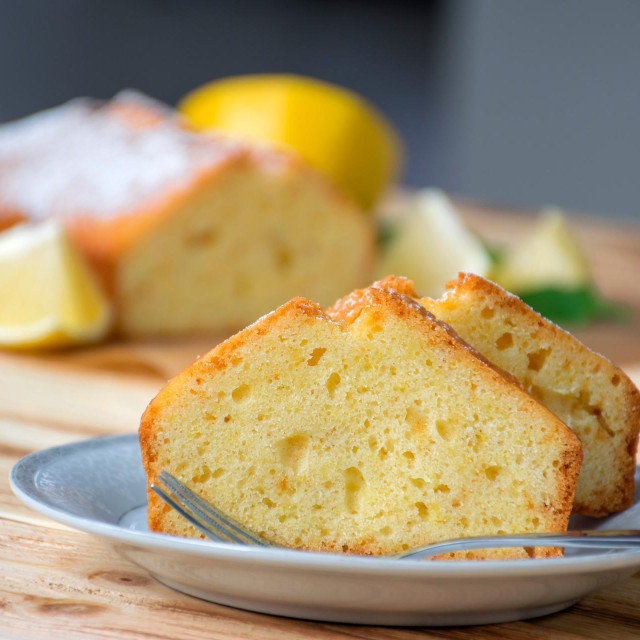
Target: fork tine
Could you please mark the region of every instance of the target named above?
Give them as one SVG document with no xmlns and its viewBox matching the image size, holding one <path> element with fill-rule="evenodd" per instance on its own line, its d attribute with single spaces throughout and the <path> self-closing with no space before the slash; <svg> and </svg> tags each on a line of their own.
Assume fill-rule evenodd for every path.
<svg viewBox="0 0 640 640">
<path fill-rule="evenodd" d="M 245 540 L 239 537 L 231 530 L 226 525 L 223 521 L 211 517 L 208 512 L 201 508 L 180 489 L 180 485 L 170 480 L 170 478 L 157 477 L 171 493 L 170 495 L 165 493 L 171 500 L 170 506 L 177 503 L 181 508 L 180 512 L 189 522 L 198 521 L 200 531 L 207 529 L 209 538 L 237 544 L 247 544 Z M 186 511 L 187 516 L 183 515 Z"/>
<path fill-rule="evenodd" d="M 162 471 L 158 477 L 161 481 L 193 511 L 217 530 L 222 530 L 235 541 L 240 543 L 261 546 L 276 546 L 272 542 L 251 531 L 235 520 L 217 509 L 188 488 L 180 481 L 166 471 Z"/>
<path fill-rule="evenodd" d="M 216 541 L 230 542 L 233 543 L 238 542 L 235 538 L 231 538 L 224 530 L 217 530 L 217 534 L 213 532 L 208 525 L 199 520 L 196 516 L 186 509 L 165 491 L 153 483 L 150 488 L 164 501 L 189 522 L 203 533 L 210 539 Z"/>
</svg>

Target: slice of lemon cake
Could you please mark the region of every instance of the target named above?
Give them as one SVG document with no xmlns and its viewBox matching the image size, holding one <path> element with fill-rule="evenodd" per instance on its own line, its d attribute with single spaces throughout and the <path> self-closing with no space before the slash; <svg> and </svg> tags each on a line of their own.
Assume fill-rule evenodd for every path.
<svg viewBox="0 0 640 640">
<path fill-rule="evenodd" d="M 584 459 L 575 495 L 574 512 L 587 515 L 600 516 L 629 507 L 633 502 L 635 461 L 640 421 L 640 394 L 628 376 L 604 357 L 590 350 L 571 335 L 538 314 L 518 298 L 480 276 L 466 273 L 447 285 L 449 290 L 438 300 L 424 298 L 420 302 L 438 318 L 450 325 L 466 341 L 491 361 L 514 376 L 524 388 L 574 430 L 583 443 Z M 378 286 L 414 295 L 410 281 L 392 277 L 379 282 Z"/>
<path fill-rule="evenodd" d="M 232 333 L 296 295 L 304 295 L 329 305 L 348 287 L 363 286 L 370 280 L 374 254 L 373 222 L 317 172 L 290 153 L 214 135 L 194 132 L 168 107 L 130 90 L 104 103 L 81 99 L 0 127 L 0 229 L 22 219 L 37 221 L 53 218 L 59 220 L 99 274 L 114 300 L 116 329 L 126 335 L 172 334 L 191 331 Z"/>
<path fill-rule="evenodd" d="M 171 380 L 152 401 L 143 415 L 139 432 L 143 463 L 150 484 L 161 470 L 167 470 L 226 513 L 279 544 L 299 549 L 366 554 L 394 553 L 445 538 L 502 532 L 566 530 L 581 458 L 581 445 L 571 430 L 499 370 L 482 360 L 445 325 L 408 297 L 374 288 L 352 294 L 326 313 L 316 304 L 297 297 L 209 352 Z M 198 537 L 198 532 L 149 490 L 149 527 L 154 531 Z M 526 549 L 467 552 L 453 557 L 528 557 Z M 530 549 L 530 555 L 558 555 L 558 549 Z"/>
</svg>

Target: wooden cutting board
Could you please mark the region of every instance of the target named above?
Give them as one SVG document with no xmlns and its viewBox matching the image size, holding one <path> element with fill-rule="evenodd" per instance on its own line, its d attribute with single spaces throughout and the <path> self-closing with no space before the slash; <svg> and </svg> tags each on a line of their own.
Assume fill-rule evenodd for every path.
<svg viewBox="0 0 640 640">
<path fill-rule="evenodd" d="M 7 478 L 11 466 L 22 456 L 34 450 L 95 436 L 136 431 L 140 415 L 149 400 L 167 379 L 224 336 L 195 340 L 109 344 L 45 356 L 0 353 L 0 639 L 65 638 L 169 639 L 240 638 L 249 639 L 286 638 L 497 638 L 532 639 L 640 638 L 640 575 L 588 598 L 567 611 L 532 621 L 470 628 L 418 630 L 323 624 L 272 617 L 223 607 L 178 594 L 160 584 L 96 539 L 58 524 L 22 505 L 11 493 Z M 592 257 L 597 281 L 604 295 L 628 303 L 635 315 L 629 323 L 599 325 L 577 332 L 581 339 L 619 364 L 640 384 L 640 227 L 613 227 L 594 220 L 576 219 L 577 228 Z M 494 242 L 505 242 L 527 232 L 532 216 L 465 205 L 463 210 L 470 225 Z"/>
</svg>

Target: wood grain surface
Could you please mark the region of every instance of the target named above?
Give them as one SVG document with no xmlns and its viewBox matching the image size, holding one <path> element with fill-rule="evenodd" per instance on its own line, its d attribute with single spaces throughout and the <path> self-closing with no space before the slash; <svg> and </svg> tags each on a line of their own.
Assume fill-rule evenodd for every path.
<svg viewBox="0 0 640 640">
<path fill-rule="evenodd" d="M 535 640 L 539 639 L 576 640 L 590 638 L 620 640 L 640 638 L 640 574 L 587 598 L 566 611 L 531 621 L 463 628 L 407 629 L 316 623 L 257 614 L 217 605 L 186 596 L 161 585 L 96 538 L 64 527 L 28 509 L 12 495 L 7 481 L 10 468 L 22 456 L 35 450 L 100 435 L 135 431 L 144 406 L 167 379 L 222 337 L 177 342 L 115 343 L 56 354 L 25 355 L 0 352 L 0 640 L 112 638 L 126 640 L 159 639 L 304 639 L 365 638 L 395 640 L 418 638 Z M 640 380 L 640 228 L 604 226 L 601 221 L 578 218 L 575 224 L 592 257 L 597 281 L 604 294 L 627 303 L 634 309 L 634 318 L 626 324 L 600 325 L 578 332 L 580 338 L 621 365 L 638 384 Z M 469 224 L 496 242 L 505 242 L 526 232 L 532 216 L 467 205 L 463 208 Z"/>
</svg>

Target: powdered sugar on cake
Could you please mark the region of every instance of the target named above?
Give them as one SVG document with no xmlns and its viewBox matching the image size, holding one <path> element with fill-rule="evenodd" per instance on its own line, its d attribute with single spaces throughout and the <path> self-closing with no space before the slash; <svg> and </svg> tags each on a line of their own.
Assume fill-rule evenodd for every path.
<svg viewBox="0 0 640 640">
<path fill-rule="evenodd" d="M 240 150 L 234 142 L 193 133 L 181 127 L 178 118 L 166 107 L 133 91 L 127 91 L 105 104 L 86 99 L 79 99 L 13 123 L 0 127 L 0 208 L 17 210 L 36 221 L 52 216 L 67 217 L 84 214 L 105 218 L 135 209 L 150 200 L 188 185 L 199 171 L 223 161 Z"/>
</svg>

